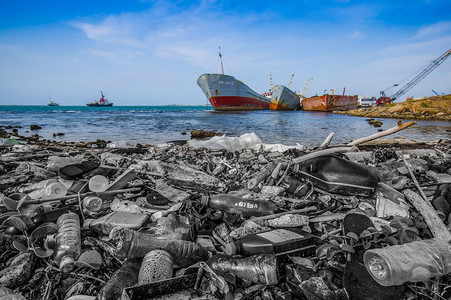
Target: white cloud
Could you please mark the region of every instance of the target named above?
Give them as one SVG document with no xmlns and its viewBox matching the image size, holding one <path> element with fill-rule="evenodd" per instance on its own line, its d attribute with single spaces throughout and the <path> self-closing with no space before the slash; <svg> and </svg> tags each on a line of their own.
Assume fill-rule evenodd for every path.
<svg viewBox="0 0 451 300">
<path fill-rule="evenodd" d="M 351 40 L 360 40 L 364 38 L 365 36 L 365 34 L 360 30 L 356 30 L 352 33 L 351 37 Z"/>
</svg>

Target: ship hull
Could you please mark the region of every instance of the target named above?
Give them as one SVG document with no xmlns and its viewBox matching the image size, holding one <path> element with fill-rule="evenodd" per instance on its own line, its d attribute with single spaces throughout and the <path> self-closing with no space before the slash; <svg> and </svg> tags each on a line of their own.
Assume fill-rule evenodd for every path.
<svg viewBox="0 0 451 300">
<path fill-rule="evenodd" d="M 272 91 L 272 96 L 269 108 L 271 110 L 300 110 L 300 97 L 288 88 L 282 85 L 276 85 Z"/>
<path fill-rule="evenodd" d="M 262 110 L 266 110 L 269 109 L 270 100 L 254 91 L 245 84 L 239 81 L 232 76 L 220 74 L 203 74 L 198 78 L 197 83 L 208 99 L 215 110 L 222 111 Z"/>
<path fill-rule="evenodd" d="M 105 104 L 89 103 L 85 105 L 88 105 L 86 106 L 93 107 L 109 107 L 113 106 L 113 103 Z"/>
<path fill-rule="evenodd" d="M 345 111 L 350 110 L 358 108 L 357 107 L 358 96 L 356 95 L 351 96 L 341 95 L 330 95 L 326 94 L 326 95 L 319 96 L 303 99 L 301 105 L 303 110 L 310 111 L 324 111 L 328 112 L 333 111 Z"/>
</svg>

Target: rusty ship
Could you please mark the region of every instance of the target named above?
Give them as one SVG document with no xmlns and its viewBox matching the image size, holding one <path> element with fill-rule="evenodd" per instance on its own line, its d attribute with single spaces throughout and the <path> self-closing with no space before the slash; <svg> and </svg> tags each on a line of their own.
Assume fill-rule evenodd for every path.
<svg viewBox="0 0 451 300">
<path fill-rule="evenodd" d="M 300 98 L 297 94 L 292 91 L 287 87 L 282 85 L 276 85 L 272 90 L 272 94 L 271 101 L 269 105 L 269 110 L 301 110 L 300 102 Z"/>
<path fill-rule="evenodd" d="M 266 110 L 269 109 L 270 102 L 269 98 L 256 92 L 241 81 L 232 76 L 224 74 L 224 71 L 221 52 L 219 50 L 219 56 L 221 60 L 221 66 L 222 74 L 203 74 L 197 79 L 197 83 L 204 93 L 215 110 L 222 111 L 262 110 Z"/>
<path fill-rule="evenodd" d="M 327 94 L 320 96 L 316 96 L 304 99 L 301 102 L 301 106 L 303 110 L 310 111 L 322 111 L 326 112 L 335 111 L 345 111 L 355 109 L 357 108 L 358 99 L 358 95 L 334 95 Z"/>
</svg>

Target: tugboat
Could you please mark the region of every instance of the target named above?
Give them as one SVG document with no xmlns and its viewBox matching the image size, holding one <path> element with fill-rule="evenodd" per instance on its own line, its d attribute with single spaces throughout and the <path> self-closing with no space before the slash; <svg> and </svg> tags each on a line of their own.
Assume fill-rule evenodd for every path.
<svg viewBox="0 0 451 300">
<path fill-rule="evenodd" d="M 49 98 L 49 101 L 47 103 L 48 106 L 59 106 L 60 104 L 51 100 L 51 98 Z"/>
<path fill-rule="evenodd" d="M 94 107 L 100 106 L 104 107 L 108 107 L 113 106 L 113 103 L 108 101 L 108 100 L 104 98 L 104 95 L 102 91 L 100 91 L 101 93 L 101 98 L 97 101 L 86 104 L 87 106 Z"/>
</svg>

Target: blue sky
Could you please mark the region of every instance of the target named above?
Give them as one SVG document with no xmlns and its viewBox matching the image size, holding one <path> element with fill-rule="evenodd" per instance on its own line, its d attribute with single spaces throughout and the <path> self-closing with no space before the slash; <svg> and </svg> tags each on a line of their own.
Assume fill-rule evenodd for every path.
<svg viewBox="0 0 451 300">
<path fill-rule="evenodd" d="M 357 94 L 361 96 L 380 96 L 378 92 L 396 84 L 404 84 L 431 61 L 451 48 L 451 0 L 354 1 L 350 0 L 246 1 L 139 1 L 27 0 L 0 0 L 0 104 L 45 105 L 49 98 L 64 105 L 83 105 L 100 97 L 100 89 L 112 103 L 123 105 L 207 104 L 206 98 L 196 83 L 198 76 L 204 73 L 220 72 L 218 53 L 219 45 L 222 50 L 226 73 L 235 76 L 260 94 L 270 89 L 270 73 L 274 84 L 288 85 L 294 72 L 291 89 L 295 91 L 303 90 L 309 79 L 313 78 L 309 86 L 308 95 L 321 94 L 332 89 L 337 93 Z M 403 101 L 407 96 L 420 97 L 433 95 L 432 89 L 440 93 L 451 94 L 451 58 L 398 100 Z M 393 88 L 388 94 L 396 92 Z"/>
</svg>

